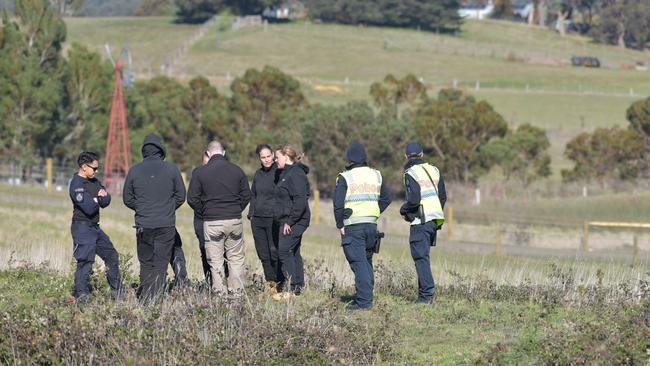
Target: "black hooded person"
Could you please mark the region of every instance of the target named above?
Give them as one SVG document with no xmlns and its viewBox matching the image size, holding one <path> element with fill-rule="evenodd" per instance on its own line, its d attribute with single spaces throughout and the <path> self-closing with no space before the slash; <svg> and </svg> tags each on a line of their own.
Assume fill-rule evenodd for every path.
<svg viewBox="0 0 650 366">
<path fill-rule="evenodd" d="M 166 155 L 166 151 L 159 136 L 150 133 L 144 140 L 142 148 L 143 161 L 130 168 L 125 181 L 123 191 L 123 200 L 125 205 L 135 211 L 135 222 L 137 241 L 137 252 L 140 265 L 140 284 L 139 295 L 143 301 L 150 301 L 163 292 L 166 281 L 167 266 L 171 261 L 177 234 L 175 226 L 176 222 L 175 211 L 184 203 L 186 194 L 185 186 L 179 169 L 172 163 L 164 161 Z"/>
</svg>

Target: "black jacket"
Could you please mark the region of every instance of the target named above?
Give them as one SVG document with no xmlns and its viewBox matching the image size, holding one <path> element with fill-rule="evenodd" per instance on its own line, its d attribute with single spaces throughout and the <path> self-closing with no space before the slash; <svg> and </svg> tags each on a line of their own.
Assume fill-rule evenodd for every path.
<svg viewBox="0 0 650 366">
<path fill-rule="evenodd" d="M 70 183 L 69 194 L 73 204 L 73 213 L 72 222 L 87 222 L 93 224 L 98 224 L 100 216 L 100 208 L 106 208 L 111 202 L 111 196 L 109 195 L 102 197 L 97 196 L 100 189 L 105 189 L 97 178 L 87 179 L 75 174 Z"/>
<path fill-rule="evenodd" d="M 175 212 L 185 201 L 186 190 L 179 170 L 174 164 L 164 161 L 166 153 L 158 135 L 150 134 L 145 139 L 142 147 L 143 161 L 130 169 L 126 178 L 123 190 L 123 200 L 125 205 L 135 211 L 135 221 L 136 225 L 147 228 L 175 227 Z"/>
<path fill-rule="evenodd" d="M 410 176 L 406 174 L 405 178 L 406 194 L 406 202 L 400 207 L 400 215 L 417 214 L 421 199 L 421 192 L 419 184 Z M 443 210 L 447 199 L 445 185 L 442 173 L 440 173 L 439 183 L 437 187 L 439 199 Z M 405 166 L 404 170 L 406 171 L 413 166 L 424 163 L 423 159 L 410 159 Z"/>
<path fill-rule="evenodd" d="M 337 182 L 335 189 L 333 203 L 335 220 L 337 228 L 341 228 L 344 227 L 344 213 L 345 197 L 347 193 L 347 183 L 345 179 L 341 177 Z M 391 193 L 385 181 L 382 178 L 382 184 L 380 189 L 379 206 L 380 212 L 383 212 L 390 204 L 392 200 Z M 365 163 L 353 164 L 347 167 L 346 170 L 353 169 L 359 167 L 367 166 L 366 162 Z"/>
<path fill-rule="evenodd" d="M 240 167 L 228 161 L 221 155 L 213 155 L 207 164 L 196 169 L 190 181 L 188 197 L 188 203 L 194 210 L 199 212 L 204 221 L 224 220 L 241 218 L 241 213 L 249 203 L 251 194 L 246 175 Z"/>
<path fill-rule="evenodd" d="M 276 163 L 274 164 L 268 169 L 262 167 L 256 172 L 253 178 L 251 189 L 251 200 L 248 217 L 259 217 L 272 218 L 274 214 L 274 203 L 275 177 L 277 169 Z"/>
<path fill-rule="evenodd" d="M 310 224 L 310 209 L 308 204 L 308 200 L 310 193 L 310 188 L 307 176 L 309 169 L 306 165 L 298 162 L 291 165 L 286 165 L 279 175 L 275 190 L 274 218 L 282 225 L 286 223 L 292 226 L 299 224 L 306 227 Z"/>
</svg>

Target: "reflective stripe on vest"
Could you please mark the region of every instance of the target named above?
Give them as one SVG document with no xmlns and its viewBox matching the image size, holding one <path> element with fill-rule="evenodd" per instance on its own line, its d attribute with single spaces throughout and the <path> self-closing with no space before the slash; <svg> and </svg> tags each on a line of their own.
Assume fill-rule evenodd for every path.
<svg viewBox="0 0 650 366">
<path fill-rule="evenodd" d="M 419 184 L 421 196 L 420 204 L 424 210 L 425 222 L 435 220 L 439 226 L 443 224 L 445 220 L 443 210 L 438 195 L 438 187 L 440 176 L 439 170 L 434 166 L 427 163 L 414 165 L 405 172 Z M 422 224 L 419 215 L 410 225 L 417 225 Z"/>
<path fill-rule="evenodd" d="M 338 174 L 346 180 L 347 188 L 344 207 L 346 209 L 352 209 L 353 213 L 348 219 L 344 219 L 344 226 L 361 223 L 376 223 L 380 215 L 380 211 L 378 202 L 379 200 L 382 181 L 381 173 L 377 170 L 367 167 L 357 167 Z"/>
</svg>

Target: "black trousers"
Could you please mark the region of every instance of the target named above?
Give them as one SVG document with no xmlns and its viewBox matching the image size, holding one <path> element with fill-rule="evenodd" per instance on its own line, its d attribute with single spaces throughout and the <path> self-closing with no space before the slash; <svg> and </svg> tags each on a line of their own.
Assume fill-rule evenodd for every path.
<svg viewBox="0 0 650 366">
<path fill-rule="evenodd" d="M 147 301 L 151 301 L 165 290 L 167 267 L 171 261 L 172 254 L 174 247 L 176 235 L 176 230 L 173 226 L 163 228 L 137 228 L 137 252 L 140 265 L 140 286 L 139 295 L 142 300 Z"/>
<path fill-rule="evenodd" d="M 278 224 L 274 222 L 273 218 L 259 217 L 251 217 L 251 228 L 254 239 L 256 252 L 262 264 L 265 280 L 269 282 L 275 282 L 280 284 L 285 280 L 281 270 L 281 263 L 279 259 L 278 250 L 279 231 Z"/>
<path fill-rule="evenodd" d="M 292 232 L 288 235 L 282 234 L 282 226 L 278 224 L 279 235 L 278 252 L 283 275 L 289 282 L 289 291 L 299 294 L 304 286 L 304 266 L 302 257 L 300 252 L 303 233 L 308 227 L 296 224 L 292 228 Z"/>
<path fill-rule="evenodd" d="M 212 278 L 209 264 L 207 258 L 205 247 L 205 240 L 204 233 L 203 220 L 196 217 L 194 217 L 193 226 L 194 224 L 194 230 L 198 240 L 202 264 L 203 272 L 207 283 L 211 288 L 212 284 Z"/>
<path fill-rule="evenodd" d="M 186 267 L 186 262 L 183 249 L 182 248 L 182 241 L 179 233 L 176 230 L 175 240 L 170 263 L 172 267 L 175 277 L 175 282 L 178 284 L 184 284 L 188 282 L 187 272 Z"/>
</svg>

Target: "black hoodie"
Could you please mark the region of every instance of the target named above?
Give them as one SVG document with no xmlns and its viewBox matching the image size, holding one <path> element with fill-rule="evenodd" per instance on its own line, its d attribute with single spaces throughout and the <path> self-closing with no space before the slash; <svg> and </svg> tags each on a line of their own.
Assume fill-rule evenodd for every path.
<svg viewBox="0 0 650 366">
<path fill-rule="evenodd" d="M 185 200 L 186 190 L 179 170 L 174 164 L 164 161 L 166 153 L 159 136 L 150 133 L 145 139 L 142 147 L 143 161 L 137 164 L 130 169 L 126 178 L 123 191 L 123 200 L 125 205 L 135 211 L 135 224 L 145 228 L 175 227 L 175 210 L 183 204 Z"/>
<path fill-rule="evenodd" d="M 310 194 L 310 188 L 307 176 L 309 169 L 305 164 L 298 162 L 291 165 L 285 165 L 279 176 L 275 189 L 275 206 L 274 217 L 281 225 L 288 224 L 291 226 L 298 224 L 307 227 L 310 222 L 310 211 L 308 203 L 308 199 Z"/>
</svg>

